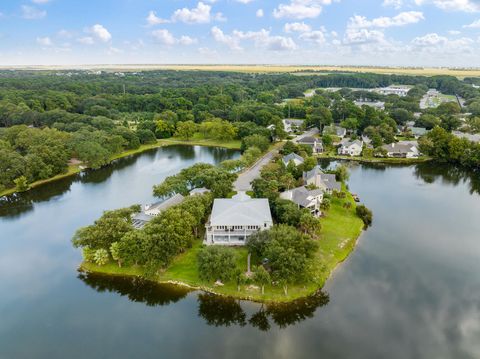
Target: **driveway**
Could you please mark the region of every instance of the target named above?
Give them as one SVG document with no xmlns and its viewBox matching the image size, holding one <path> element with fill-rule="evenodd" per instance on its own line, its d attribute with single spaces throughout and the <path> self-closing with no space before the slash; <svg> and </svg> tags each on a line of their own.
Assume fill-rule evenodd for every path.
<svg viewBox="0 0 480 359">
<path fill-rule="evenodd" d="M 273 157 L 277 155 L 280 149 L 274 149 L 266 154 L 260 159 L 251 167 L 240 174 L 234 184 L 234 190 L 238 192 L 242 191 L 246 192 L 252 190 L 251 182 L 255 179 L 260 177 L 260 172 L 263 167 L 271 161 Z M 312 136 L 318 133 L 318 128 L 313 128 L 298 136 L 291 141 L 296 143 L 300 139 L 306 136 Z"/>
</svg>

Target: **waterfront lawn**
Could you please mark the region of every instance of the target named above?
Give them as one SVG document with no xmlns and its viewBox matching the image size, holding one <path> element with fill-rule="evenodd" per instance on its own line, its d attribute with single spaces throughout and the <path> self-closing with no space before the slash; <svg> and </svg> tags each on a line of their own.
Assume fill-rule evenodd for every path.
<svg viewBox="0 0 480 359">
<path fill-rule="evenodd" d="M 170 282 L 180 282 L 196 288 L 219 294 L 245 299 L 268 302 L 285 302 L 307 296 L 322 288 L 336 266 L 347 258 L 353 249 L 363 227 L 363 222 L 355 215 L 355 202 L 349 193 L 346 199 L 332 198 L 330 210 L 322 220 L 322 228 L 318 251 L 315 258 L 312 282 L 287 286 L 289 294 L 285 295 L 281 286 L 269 285 L 265 286 L 265 292 L 263 296 L 260 289 L 245 285 L 238 291 L 235 279 L 221 286 L 215 287 L 212 282 L 207 282 L 200 279 L 198 271 L 197 258 L 198 253 L 202 247 L 201 241 L 197 240 L 191 249 L 177 257 L 168 268 L 159 274 L 156 280 L 161 283 Z M 115 263 L 111 262 L 102 268 L 91 263 L 83 263 L 81 267 L 85 270 L 116 275 L 132 275 L 137 276 L 142 274 L 142 267 L 120 268 Z M 247 271 L 247 260 L 248 252 L 245 247 L 235 248 L 237 255 L 237 267 L 243 271 Z M 343 207 L 346 202 L 352 203 L 350 208 Z"/>
<path fill-rule="evenodd" d="M 380 157 L 375 157 L 367 156 L 369 157 L 357 156 L 345 156 L 336 154 L 333 152 L 329 153 L 325 153 L 316 155 L 316 158 L 320 159 L 341 160 L 354 161 L 364 163 L 370 163 L 393 164 L 411 164 L 427 162 L 433 159 L 427 156 L 423 156 L 416 158 L 402 158 Z"/>
</svg>

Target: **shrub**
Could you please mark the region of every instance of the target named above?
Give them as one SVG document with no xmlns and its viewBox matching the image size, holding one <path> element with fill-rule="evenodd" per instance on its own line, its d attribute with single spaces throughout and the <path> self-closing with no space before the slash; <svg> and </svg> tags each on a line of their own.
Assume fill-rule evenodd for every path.
<svg viewBox="0 0 480 359">
<path fill-rule="evenodd" d="M 362 219 L 363 223 L 364 221 L 365 228 L 371 225 L 373 220 L 373 212 L 363 205 L 359 205 L 358 207 L 357 205 L 356 212 L 357 216 Z"/>
<path fill-rule="evenodd" d="M 100 266 L 106 265 L 109 259 L 109 255 L 107 250 L 102 248 L 95 251 L 94 258 L 95 263 Z"/>
<path fill-rule="evenodd" d="M 210 246 L 202 249 L 198 255 L 198 266 L 201 279 L 206 280 L 216 280 L 227 281 L 233 278 L 235 274 L 236 264 L 236 256 L 234 250 L 231 248 L 219 246 Z"/>
</svg>

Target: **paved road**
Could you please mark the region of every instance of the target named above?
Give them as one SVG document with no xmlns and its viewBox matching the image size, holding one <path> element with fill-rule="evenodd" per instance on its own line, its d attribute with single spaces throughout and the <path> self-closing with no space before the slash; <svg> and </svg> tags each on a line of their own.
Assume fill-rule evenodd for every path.
<svg viewBox="0 0 480 359">
<path fill-rule="evenodd" d="M 263 167 L 270 162 L 273 157 L 278 153 L 279 149 L 274 149 L 266 154 L 259 160 L 250 168 L 240 174 L 234 184 L 234 188 L 236 192 L 244 191 L 244 192 L 252 190 L 251 182 L 255 179 L 260 177 L 260 172 Z M 296 137 L 291 141 L 296 142 L 301 138 L 317 134 L 319 129 L 315 128 L 308 131 L 303 134 Z"/>
</svg>

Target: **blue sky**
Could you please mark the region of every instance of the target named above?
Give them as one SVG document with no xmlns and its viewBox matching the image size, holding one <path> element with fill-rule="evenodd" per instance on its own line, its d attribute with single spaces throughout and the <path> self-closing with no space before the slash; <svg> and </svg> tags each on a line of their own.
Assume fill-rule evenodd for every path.
<svg viewBox="0 0 480 359">
<path fill-rule="evenodd" d="M 466 67 L 480 66 L 480 0 L 205 0 L 201 1 L 185 0 L 10 0 L 0 2 L 0 65 L 59 65 L 146 63 L 234 63 L 347 65 L 450 66 Z"/>
</svg>

